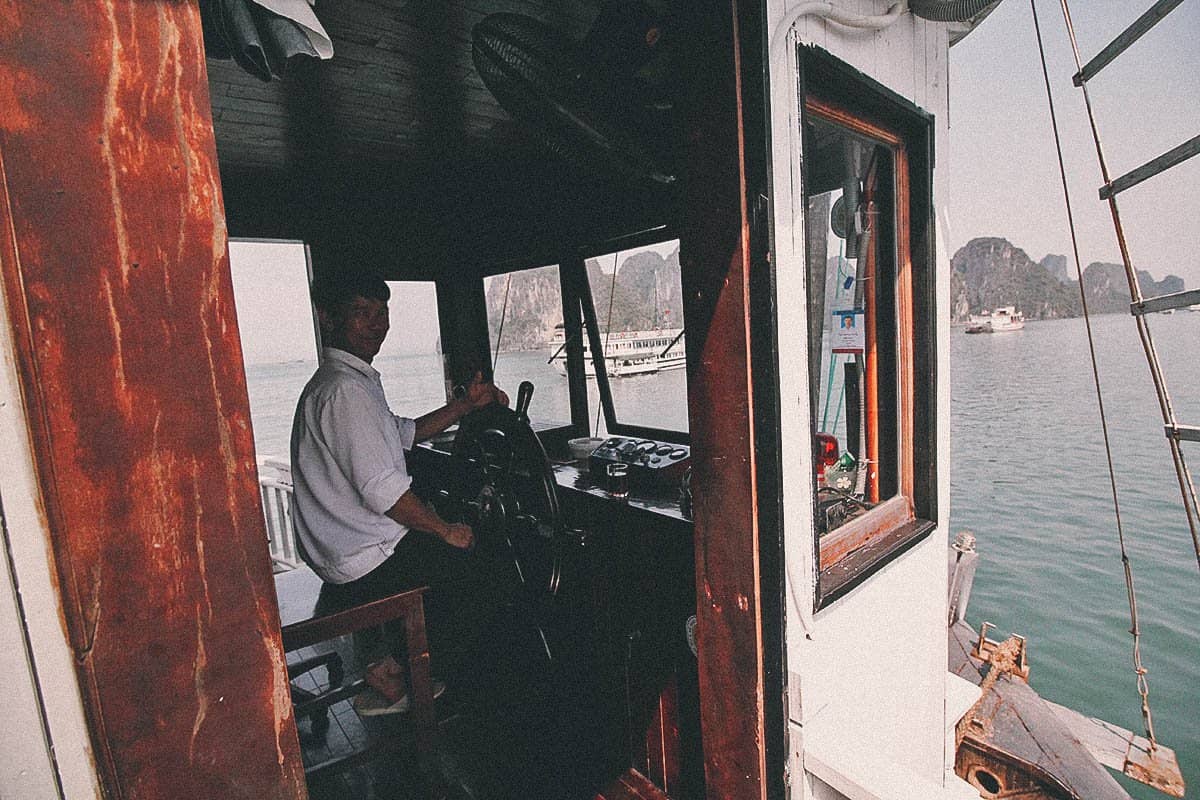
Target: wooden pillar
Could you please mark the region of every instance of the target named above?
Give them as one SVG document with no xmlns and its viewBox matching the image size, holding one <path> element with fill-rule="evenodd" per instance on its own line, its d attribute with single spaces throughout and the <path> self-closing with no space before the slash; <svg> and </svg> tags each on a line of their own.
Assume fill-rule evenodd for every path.
<svg viewBox="0 0 1200 800">
<path fill-rule="evenodd" d="M 112 798 L 297 798 L 305 796 L 256 479 L 248 403 L 236 322 L 199 16 L 194 2 L 25 0 L 0 4 L 0 273 L 12 323 L 15 354 L 71 648 L 74 652 L 100 780 Z"/>
<path fill-rule="evenodd" d="M 689 414 L 692 448 L 701 715 L 707 793 L 709 798 L 763 798 L 767 796 L 763 634 L 751 330 L 751 218 L 752 172 L 761 171 L 766 137 L 747 123 L 747 105 L 761 107 L 761 98 L 746 97 L 745 41 L 756 38 L 738 27 L 761 11 L 759 2 L 735 2 L 707 4 L 709 18 L 699 22 L 688 49 L 698 61 L 683 72 L 693 77 L 683 106 L 688 109 L 686 162 L 688 167 L 681 220 L 681 273 L 688 326 Z M 753 90 L 761 93 L 761 73 Z"/>
</svg>

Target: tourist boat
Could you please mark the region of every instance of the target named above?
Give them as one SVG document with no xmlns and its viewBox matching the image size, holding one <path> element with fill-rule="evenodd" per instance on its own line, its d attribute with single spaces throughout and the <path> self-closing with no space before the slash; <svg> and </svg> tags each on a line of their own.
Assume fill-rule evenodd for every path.
<svg viewBox="0 0 1200 800">
<path fill-rule="evenodd" d="M 604 347 L 604 369 L 609 377 L 620 377 L 653 374 L 667 370 L 680 369 L 686 366 L 685 349 L 686 345 L 683 329 L 660 328 L 646 331 L 621 331 L 600 334 Z M 567 376 L 564 327 L 560 324 L 555 329 L 549 344 L 550 358 L 560 375 Z M 596 366 L 589 353 L 588 343 L 585 339 L 582 344 L 585 360 L 584 364 L 586 377 L 594 379 L 596 375 Z"/>
<path fill-rule="evenodd" d="M 965 333 L 1001 333 L 1022 330 L 1025 324 L 1023 313 L 1018 311 L 1012 306 L 998 307 L 990 312 L 985 310 L 981 315 L 971 315 Z"/>
<path fill-rule="evenodd" d="M 394 281 L 393 308 L 438 319 L 447 391 L 493 363 L 484 279 L 551 264 L 559 280 L 539 295 L 579 337 L 564 340 L 569 419 L 554 421 L 538 405 L 545 387 L 522 386 L 517 409 L 469 416 L 455 434 L 412 449 L 416 489 L 444 513 L 476 524 L 481 557 L 494 552 L 510 636 L 477 671 L 498 690 L 439 708 L 432 760 L 466 796 L 585 798 L 832 798 L 1127 797 L 1052 714 L 1003 716 L 1010 697 L 1045 711 L 1022 677 L 1025 652 L 963 631 L 969 543 L 949 549 L 949 261 L 935 241 L 934 145 L 948 135 L 948 47 L 986 16 L 987 0 L 847 0 L 820 4 L 749 0 L 596 3 L 585 0 L 263 3 L 292 16 L 258 31 L 245 2 L 138 2 L 25 0 L 0 12 L 0 422 L 4 557 L 0 566 L 0 649 L 8 666 L 0 747 L 0 796 L 27 798 L 311 798 L 420 794 L 370 782 L 416 780 L 396 759 L 343 784 L 304 777 L 326 736 L 294 706 L 256 464 L 228 249 L 228 238 L 303 241 L 315 272 L 372 271 Z M 614 403 L 586 259 L 675 242 L 679 247 L 687 390 L 630 408 Z M 842 440 L 813 434 L 830 349 L 851 354 L 843 396 L 851 419 Z M 570 458 L 569 441 L 596 434 L 596 402 L 608 437 L 591 462 L 627 465 L 627 485 Z M 855 305 L 834 331 L 826 272 L 833 257 L 854 275 Z M 687 426 L 662 423 L 663 404 L 686 403 Z M 417 309 L 406 292 L 419 282 L 437 296 Z M 375 733 L 404 745 L 404 723 Z M 290 45 L 302 52 L 284 68 L 275 58 Z"/>
</svg>

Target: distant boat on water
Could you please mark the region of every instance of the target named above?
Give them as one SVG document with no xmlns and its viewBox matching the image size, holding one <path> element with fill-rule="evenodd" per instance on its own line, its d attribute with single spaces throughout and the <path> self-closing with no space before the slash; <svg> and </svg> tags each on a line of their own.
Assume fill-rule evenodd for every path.
<svg viewBox="0 0 1200 800">
<path fill-rule="evenodd" d="M 682 328 L 659 328 L 654 330 L 636 331 L 614 331 L 609 334 L 601 333 L 601 337 L 605 342 L 605 361 L 607 374 L 612 377 L 620 377 L 643 374 L 652 374 L 662 371 L 681 368 L 686 365 L 684 332 Z M 560 323 L 555 329 L 549 344 L 552 362 L 560 374 L 566 375 L 566 361 L 564 328 Z M 595 367 L 586 338 L 583 344 L 585 359 L 585 373 L 588 378 L 595 378 Z"/>
<path fill-rule="evenodd" d="M 998 307 L 990 312 L 985 310 L 982 314 L 970 316 L 966 333 L 1001 333 L 1022 330 L 1025 324 L 1023 312 L 1017 312 L 1014 306 Z"/>
</svg>

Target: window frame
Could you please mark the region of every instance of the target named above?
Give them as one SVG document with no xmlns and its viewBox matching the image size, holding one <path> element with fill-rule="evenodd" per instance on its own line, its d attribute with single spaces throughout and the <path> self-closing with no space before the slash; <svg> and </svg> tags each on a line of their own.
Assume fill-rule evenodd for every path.
<svg viewBox="0 0 1200 800">
<path fill-rule="evenodd" d="M 597 315 L 586 270 L 586 259 L 681 239 L 671 226 L 662 225 L 592 244 L 578 246 L 558 255 L 541 254 L 481 265 L 475 290 L 476 303 L 485 317 L 478 334 L 490 369 L 491 345 L 486 318 L 483 283 L 486 278 L 546 266 L 558 266 L 564 324 L 568 330 L 578 321 L 585 333 L 596 374 L 595 382 L 608 435 L 642 438 L 687 445 L 691 443 L 690 433 L 620 422 L 617 417 L 610 384 L 600 354 L 603 350 Z M 588 390 L 581 342 L 573 345 L 569 341 L 566 350 L 572 422 L 570 426 L 539 431 L 540 435 L 567 434 L 571 436 L 594 435 L 588 401 Z"/>
<path fill-rule="evenodd" d="M 816 536 L 817 497 L 814 484 L 813 501 L 814 563 L 817 575 L 814 610 L 820 610 L 846 594 L 936 528 L 937 508 L 936 486 L 937 320 L 935 252 L 932 231 L 933 116 L 818 48 L 800 45 L 798 54 L 801 126 L 806 135 L 810 118 L 818 118 L 889 147 L 893 156 L 892 201 L 896 352 L 896 494 L 856 519 L 821 537 Z M 805 210 L 808 202 L 807 158 L 802 158 Z M 810 422 L 810 436 L 816 433 L 815 411 Z M 810 153 L 805 137 L 804 153 Z"/>
<path fill-rule="evenodd" d="M 603 256 L 681 239 L 669 226 L 664 225 L 578 249 L 572 264 L 572 275 L 582 304 L 583 320 L 595 371 L 595 379 L 607 430 L 610 435 L 649 439 L 671 443 L 689 445 L 691 440 L 690 431 L 679 431 L 620 422 L 617 416 L 609 379 L 603 361 L 603 338 L 599 331 L 598 319 L 585 266 L 586 259 Z M 684 367 L 690 374 L 690 367 Z M 686 331 L 686 318 L 683 325 Z"/>
<path fill-rule="evenodd" d="M 579 315 L 572 307 L 573 292 L 571 282 L 567 275 L 570 256 L 543 255 L 539 257 L 524 257 L 483 265 L 478 273 L 476 289 L 478 304 L 482 317 L 479 327 L 488 377 L 492 375 L 493 344 L 490 338 L 490 320 L 487 313 L 485 281 L 489 278 L 536 269 L 555 267 L 558 271 L 560 298 L 560 309 L 565 328 Z M 571 416 L 571 422 L 565 425 L 541 424 L 534 419 L 533 424 L 540 437 L 555 440 L 585 435 L 588 425 L 586 387 L 581 380 L 583 376 L 581 356 L 577 358 L 573 353 L 577 348 L 568 343 L 566 347 L 568 391 L 568 404 Z M 578 359 L 579 365 L 577 379 L 574 364 Z"/>
<path fill-rule="evenodd" d="M 309 303 L 313 326 L 317 363 L 321 363 L 323 346 L 321 338 L 319 318 L 315 305 L 311 301 L 311 287 L 314 273 L 312 248 L 309 242 L 302 239 L 283 237 L 277 238 L 271 237 L 229 236 L 227 244 L 258 244 L 281 245 L 297 245 L 302 246 L 305 263 L 306 286 L 309 291 Z"/>
</svg>

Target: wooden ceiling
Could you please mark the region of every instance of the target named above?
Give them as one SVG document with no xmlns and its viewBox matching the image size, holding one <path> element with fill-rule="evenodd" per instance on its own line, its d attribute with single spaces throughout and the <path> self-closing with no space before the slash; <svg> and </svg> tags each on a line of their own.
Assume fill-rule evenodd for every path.
<svg viewBox="0 0 1200 800">
<path fill-rule="evenodd" d="M 314 9 L 333 42 L 334 56 L 329 60 L 293 58 L 283 78 L 264 84 L 231 61 L 208 59 L 214 125 L 231 236 L 302 239 L 330 253 L 396 276 L 421 276 L 515 260 L 533 259 L 670 223 L 675 194 L 634 184 L 590 163 L 568 161 L 548 151 L 533 132 L 502 109 L 477 74 L 472 57 L 472 28 L 491 13 L 510 12 L 538 19 L 577 42 L 589 32 L 605 0 L 319 0 Z M 692 0 L 652 0 L 664 6 Z"/>
<path fill-rule="evenodd" d="M 334 57 L 327 61 L 294 57 L 283 79 L 264 83 L 230 61 L 209 59 L 208 66 L 215 130 L 222 167 L 286 169 L 321 160 L 423 163 L 453 156 L 521 150 L 529 143 L 481 82 L 471 58 L 471 28 L 490 13 L 504 11 L 525 14 L 551 24 L 576 40 L 584 37 L 596 15 L 599 5 L 588 0 L 471 0 L 435 3 L 428 0 L 321 0 L 314 9 L 333 42 Z"/>
</svg>

